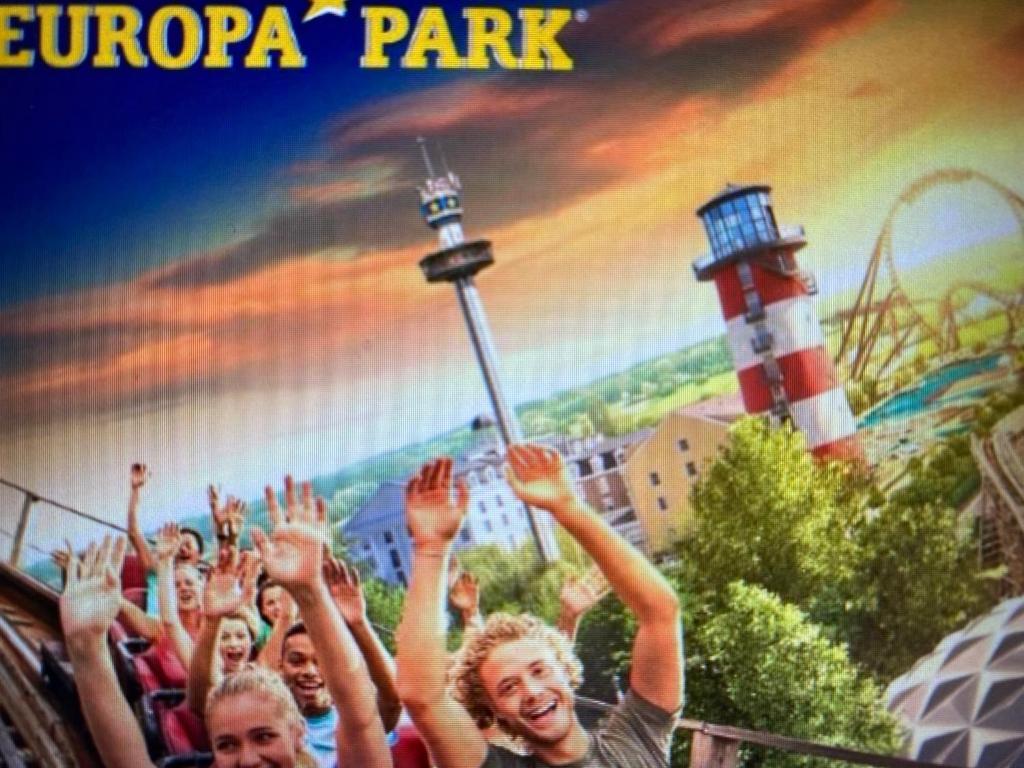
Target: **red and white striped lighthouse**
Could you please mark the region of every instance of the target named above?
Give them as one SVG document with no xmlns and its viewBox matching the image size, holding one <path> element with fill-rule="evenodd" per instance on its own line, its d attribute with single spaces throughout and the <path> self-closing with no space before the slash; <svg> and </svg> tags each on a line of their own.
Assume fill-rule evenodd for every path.
<svg viewBox="0 0 1024 768">
<path fill-rule="evenodd" d="M 811 297 L 817 290 L 813 277 L 799 269 L 794 253 L 806 244 L 802 227 L 779 227 L 774 217 L 768 185 L 740 186 L 731 185 L 697 210 L 711 244 L 712 251 L 692 265 L 698 281 L 714 280 L 727 326 L 727 336 L 747 413 L 769 413 L 774 420 L 790 420 L 805 435 L 808 446 L 818 458 L 864 459 L 856 433 L 856 425 L 837 373 L 826 351 L 822 332 Z"/>
</svg>

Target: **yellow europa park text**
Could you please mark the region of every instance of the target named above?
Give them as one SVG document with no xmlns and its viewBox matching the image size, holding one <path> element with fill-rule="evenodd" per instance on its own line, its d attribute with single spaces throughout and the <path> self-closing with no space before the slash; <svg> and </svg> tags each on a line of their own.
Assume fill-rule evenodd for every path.
<svg viewBox="0 0 1024 768">
<path fill-rule="evenodd" d="M 25 68 L 41 65 L 56 68 L 87 66 L 102 68 L 154 66 L 170 70 L 193 67 L 220 68 L 236 67 L 236 56 L 244 68 L 301 68 L 308 65 L 291 18 L 285 6 L 267 5 L 256 20 L 247 8 L 235 5 L 208 5 L 198 9 L 183 5 L 166 5 L 145 13 L 132 5 L 52 5 L 0 4 L 0 68 Z M 478 69 L 571 70 L 574 62 L 557 39 L 573 15 L 568 8 L 521 8 L 515 13 L 494 7 L 466 7 L 455 22 L 440 7 L 424 6 L 414 22 L 403 8 L 388 6 L 364 6 L 361 10 L 364 29 L 364 47 L 359 60 L 362 68 L 379 69 L 397 66 L 404 68 Z M 460 51 L 451 24 L 458 23 L 466 43 Z"/>
</svg>

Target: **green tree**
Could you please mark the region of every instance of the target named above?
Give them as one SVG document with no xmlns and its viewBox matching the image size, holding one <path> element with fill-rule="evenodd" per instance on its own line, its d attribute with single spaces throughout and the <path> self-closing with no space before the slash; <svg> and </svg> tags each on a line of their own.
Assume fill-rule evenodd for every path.
<svg viewBox="0 0 1024 768">
<path fill-rule="evenodd" d="M 363 588 L 367 604 L 367 616 L 377 629 L 378 633 L 385 645 L 393 655 L 396 651 L 394 633 L 398 625 L 404 603 L 405 591 L 397 587 L 388 584 L 376 578 L 363 578 Z"/>
<path fill-rule="evenodd" d="M 802 436 L 788 427 L 773 429 L 761 418 L 745 418 L 733 425 L 725 449 L 694 489 L 692 503 L 697 533 L 680 544 L 684 581 L 698 592 L 720 593 L 729 582 L 739 580 L 761 585 L 789 602 L 813 609 L 812 602 L 828 602 L 838 586 L 851 578 L 855 549 L 848 534 L 865 512 L 869 488 L 863 478 L 837 463 L 824 465 L 815 462 L 807 451 Z"/>
<path fill-rule="evenodd" d="M 979 569 L 976 544 L 971 536 L 965 536 L 954 510 L 937 503 L 907 504 L 892 502 L 858 531 L 859 567 L 850 585 L 847 627 L 852 655 L 884 680 L 889 680 L 909 669 L 916 660 L 928 652 L 946 635 L 964 625 L 970 618 L 983 612 L 994 603 L 993 585 Z"/>
<path fill-rule="evenodd" d="M 911 477 L 909 481 L 892 495 L 892 502 L 906 506 L 917 506 L 930 504 L 956 507 L 969 499 L 976 491 L 980 483 L 980 476 L 970 450 L 969 437 L 956 436 L 937 443 L 923 460 L 908 462 Z"/>
<path fill-rule="evenodd" d="M 760 587 L 734 582 L 726 585 L 720 607 L 710 614 L 704 609 L 705 620 L 692 627 L 688 637 L 688 716 L 820 742 L 891 755 L 898 745 L 895 721 L 886 713 L 879 688 L 859 672 L 842 646 L 834 643 L 800 610 Z M 777 751 L 750 750 L 745 756 L 744 764 L 780 768 L 835 765 L 829 761 Z M 674 764 L 682 765 L 682 755 L 678 755 Z"/>
</svg>

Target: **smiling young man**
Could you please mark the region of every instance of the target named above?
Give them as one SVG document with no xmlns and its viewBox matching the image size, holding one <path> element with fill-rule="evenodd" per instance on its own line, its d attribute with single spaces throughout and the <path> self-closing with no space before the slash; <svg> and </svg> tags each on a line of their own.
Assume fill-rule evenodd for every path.
<svg viewBox="0 0 1024 768">
<path fill-rule="evenodd" d="M 495 614 L 466 642 L 452 669 L 456 700 L 447 687 L 443 600 L 448 561 L 468 504 L 468 488 L 460 482 L 452 499 L 450 458 L 428 463 L 406 488 L 407 521 L 414 541 L 413 575 L 398 636 L 399 692 L 439 768 L 530 768 L 571 765 L 575 768 L 644 768 L 667 765 L 672 732 L 682 701 L 682 642 L 678 598 L 661 574 L 577 496 L 559 453 L 543 447 L 526 445 L 509 448 L 508 479 L 517 496 L 529 505 L 548 511 L 586 550 L 618 596 L 636 616 L 638 628 L 633 648 L 629 692 L 599 729 L 587 732 L 574 714 L 574 691 L 580 681 L 581 668 L 565 635 L 533 617 Z M 523 742 L 531 754 L 524 756 L 487 743 L 476 724 L 489 719 Z"/>
<path fill-rule="evenodd" d="M 319 669 L 316 650 L 303 623 L 297 623 L 291 627 L 284 639 L 280 670 L 281 676 L 291 693 L 306 724 L 305 742 L 320 766 L 330 768 L 337 763 L 337 755 L 334 735 L 337 728 L 338 715 Z"/>
</svg>

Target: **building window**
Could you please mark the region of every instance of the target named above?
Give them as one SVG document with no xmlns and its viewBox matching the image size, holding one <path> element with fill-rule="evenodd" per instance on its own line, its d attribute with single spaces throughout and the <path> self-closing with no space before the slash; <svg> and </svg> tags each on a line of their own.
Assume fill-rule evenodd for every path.
<svg viewBox="0 0 1024 768">
<path fill-rule="evenodd" d="M 493 532 L 493 528 L 492 524 L 490 520 L 485 520 L 484 523 L 485 530 L 488 532 Z"/>
<path fill-rule="evenodd" d="M 510 523 L 508 516 L 504 513 L 502 513 L 501 516 L 502 523 L 504 527 L 508 527 Z"/>
<path fill-rule="evenodd" d="M 651 472 L 649 476 L 650 478 L 650 482 L 652 486 L 656 486 L 660 485 L 661 481 L 658 472 Z"/>
<path fill-rule="evenodd" d="M 372 550 L 372 546 L 370 542 L 368 541 L 363 541 L 362 543 L 362 547 L 364 551 L 370 551 Z"/>
<path fill-rule="evenodd" d="M 668 505 L 666 500 L 663 496 L 658 496 L 657 499 L 658 506 L 661 511 L 667 511 Z"/>
<path fill-rule="evenodd" d="M 498 494 L 495 498 L 496 505 L 500 508 L 504 507 L 504 501 L 502 496 Z"/>
<path fill-rule="evenodd" d="M 468 528 L 464 527 L 460 533 L 461 540 L 466 543 L 471 543 L 472 539 L 471 534 Z"/>
<path fill-rule="evenodd" d="M 402 563 L 400 555 L 397 549 L 392 548 L 389 551 L 390 556 L 393 567 L 398 568 L 402 567 Z"/>
<path fill-rule="evenodd" d="M 687 462 L 685 466 L 688 476 L 692 478 L 698 476 L 698 471 L 695 462 Z"/>
<path fill-rule="evenodd" d="M 384 542 L 389 545 L 394 543 L 393 534 L 389 531 L 384 531 L 383 536 Z"/>
<path fill-rule="evenodd" d="M 679 450 L 684 452 L 689 450 L 689 444 L 687 439 L 682 438 L 678 440 L 678 444 Z"/>
<path fill-rule="evenodd" d="M 482 514 L 486 514 L 487 510 L 486 502 L 483 500 L 481 500 L 478 505 L 478 509 Z"/>
<path fill-rule="evenodd" d="M 485 470 L 484 475 L 484 482 L 490 482 L 496 479 L 496 475 L 495 471 L 493 467 L 488 466 Z"/>
<path fill-rule="evenodd" d="M 396 570 L 396 576 L 397 580 L 401 583 L 403 587 L 407 587 L 408 585 L 406 576 L 402 570 Z"/>
</svg>

